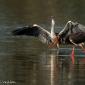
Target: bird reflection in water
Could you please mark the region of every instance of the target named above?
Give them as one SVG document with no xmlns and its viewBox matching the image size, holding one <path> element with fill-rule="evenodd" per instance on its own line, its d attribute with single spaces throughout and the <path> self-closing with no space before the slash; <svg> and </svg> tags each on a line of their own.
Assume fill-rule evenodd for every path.
<svg viewBox="0 0 85 85">
<path fill-rule="evenodd" d="M 82 74 L 83 78 L 85 78 L 85 76 L 83 74 L 84 72 L 83 72 L 84 70 L 82 68 L 85 68 L 85 64 L 81 64 L 80 61 L 78 60 L 77 64 L 72 64 L 71 58 L 69 57 L 69 55 L 66 56 L 65 54 L 65 52 L 66 54 L 69 54 L 70 52 L 68 52 L 69 51 L 69 48 L 68 51 L 66 49 L 61 49 L 56 51 L 56 49 L 50 49 L 50 50 L 47 49 L 47 50 L 45 50 L 42 52 L 42 50 L 39 49 L 39 51 L 36 51 L 36 50 L 38 50 L 37 48 L 36 50 L 34 49 L 35 50 L 35 53 L 32 52 L 31 54 L 31 51 L 33 51 L 33 49 L 32 50 L 31 49 L 25 52 L 23 51 L 24 52 L 22 56 L 21 52 L 19 51 L 16 52 L 16 55 L 14 55 L 15 66 L 16 68 L 15 68 L 14 74 L 15 73 L 15 77 L 17 82 L 22 83 L 21 81 L 23 81 L 23 83 L 25 83 L 26 84 L 28 81 L 30 85 L 56 85 L 57 84 L 57 85 L 79 85 L 77 84 L 78 80 L 79 82 L 82 82 L 83 80 L 79 81 L 79 79 L 81 79 L 81 75 L 80 74 Z M 68 53 L 66 53 L 67 51 Z M 28 52 L 26 53 L 26 52 Z M 71 51 L 71 50 L 70 50 Z M 77 58 L 78 59 L 78 58 Z M 82 72 L 82 73 L 81 72 Z"/>
<path fill-rule="evenodd" d="M 43 54 L 44 54 L 44 56 L 46 56 L 44 57 L 45 58 L 45 57 L 49 57 L 49 58 L 46 58 L 47 60 L 45 60 L 46 62 L 49 62 L 49 66 L 46 69 L 48 69 L 48 73 L 50 72 L 50 74 L 45 74 L 45 76 L 44 77 L 47 78 L 46 80 L 48 79 L 48 80 L 50 80 L 50 85 L 56 85 L 56 84 L 61 85 L 61 84 L 67 84 L 67 85 L 71 85 L 69 83 L 72 83 L 72 81 L 70 81 L 72 78 L 73 67 L 75 66 L 73 64 L 69 62 L 70 60 L 69 60 L 69 55 L 68 58 L 67 57 L 63 57 L 63 56 L 58 56 L 58 54 L 57 53 L 59 53 L 59 52 L 56 52 L 56 50 L 53 49 L 53 50 L 50 50 L 50 53 L 49 52 L 46 52 L 46 53 L 44 52 Z M 50 77 L 50 79 L 48 79 L 48 77 L 45 77 L 47 76 L 50 75 L 49 77 Z M 47 55 L 50 54 L 49 56 Z M 44 60 L 44 59 L 43 60 Z M 44 62 L 44 61 L 43 62 Z M 50 61 L 50 62 L 49 61 Z M 46 70 L 47 71 L 47 70 Z M 46 73 L 46 72 L 45 73 Z"/>
<path fill-rule="evenodd" d="M 50 66 L 50 78 L 51 82 L 50 80 L 51 85 L 57 85 L 55 84 L 61 85 L 65 85 L 63 84 L 67 85 L 71 85 L 75 84 L 73 85 L 77 84 L 78 81 L 81 82 L 81 81 L 77 80 L 77 76 L 79 80 L 81 78 L 79 74 L 80 71 L 82 71 L 80 68 L 80 61 L 78 60 L 76 65 L 75 63 L 73 64 L 72 62 L 74 61 L 71 61 L 71 57 L 70 59 L 68 54 L 68 56 L 60 55 L 58 54 L 60 54 L 58 49 L 58 52 L 54 52 L 57 50 L 53 50 L 52 52 L 52 49 L 49 56 L 50 58 L 50 64 L 49 62 Z M 63 52 L 61 49 L 61 54 Z M 77 60 L 78 58 L 79 58 L 78 56 Z"/>
</svg>

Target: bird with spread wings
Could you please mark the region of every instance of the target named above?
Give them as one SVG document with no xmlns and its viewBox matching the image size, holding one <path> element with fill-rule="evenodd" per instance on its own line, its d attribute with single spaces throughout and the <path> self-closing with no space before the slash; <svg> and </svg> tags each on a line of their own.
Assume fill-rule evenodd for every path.
<svg viewBox="0 0 85 85">
<path fill-rule="evenodd" d="M 62 44 L 73 44 L 75 46 L 79 46 L 83 49 L 85 47 L 83 47 L 85 40 L 85 26 L 81 24 L 76 22 L 68 21 L 65 26 L 59 33 L 55 33 L 54 31 L 54 27 L 55 23 L 54 19 L 52 19 L 51 24 L 51 32 L 48 31 L 39 25 L 37 24 L 33 24 L 32 26 L 22 27 L 18 29 L 14 30 L 13 29 L 13 33 L 12 31 L 13 35 L 18 35 L 19 36 L 24 35 L 38 37 L 42 42 L 47 44 L 50 48 L 53 47 L 58 47 L 59 49 L 59 45 Z"/>
</svg>

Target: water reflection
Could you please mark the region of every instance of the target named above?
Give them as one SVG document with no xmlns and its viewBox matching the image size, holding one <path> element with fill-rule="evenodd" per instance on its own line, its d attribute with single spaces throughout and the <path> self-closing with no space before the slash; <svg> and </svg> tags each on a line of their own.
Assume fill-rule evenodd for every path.
<svg viewBox="0 0 85 85">
<path fill-rule="evenodd" d="M 85 83 L 85 74 L 84 76 L 85 70 L 85 62 L 83 61 L 84 57 L 77 57 L 76 55 L 76 63 L 74 64 L 73 65 L 70 56 L 64 56 L 63 53 L 65 54 L 65 49 L 59 49 L 61 50 L 53 49 L 41 49 L 39 48 L 29 49 L 25 47 L 25 48 L 18 46 L 21 48 L 17 48 L 16 50 L 10 50 L 16 48 L 14 47 L 9 47 L 6 41 L 5 43 L 4 41 L 4 45 L 1 47 L 3 47 L 2 52 L 0 52 L 0 69 L 0 79 L 3 80 L 12 80 L 16 82 L 16 85 L 18 84 L 22 85 L 26 84 L 25 85 L 56 85 L 84 85 Z M 9 51 L 6 52 L 5 50 L 7 46 Z M 68 51 L 68 55 L 71 51 L 71 48 L 69 53 Z M 75 51 L 79 51 L 81 50 L 77 50 Z M 13 43 L 12 41 L 11 44 Z"/>
</svg>

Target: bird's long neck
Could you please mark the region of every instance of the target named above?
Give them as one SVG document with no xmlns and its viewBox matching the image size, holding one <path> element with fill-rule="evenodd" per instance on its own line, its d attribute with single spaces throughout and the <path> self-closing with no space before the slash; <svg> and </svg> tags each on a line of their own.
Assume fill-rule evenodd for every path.
<svg viewBox="0 0 85 85">
<path fill-rule="evenodd" d="M 54 19 L 52 19 L 51 30 L 51 38 L 54 38 L 55 36 L 54 27 L 55 23 Z"/>
</svg>

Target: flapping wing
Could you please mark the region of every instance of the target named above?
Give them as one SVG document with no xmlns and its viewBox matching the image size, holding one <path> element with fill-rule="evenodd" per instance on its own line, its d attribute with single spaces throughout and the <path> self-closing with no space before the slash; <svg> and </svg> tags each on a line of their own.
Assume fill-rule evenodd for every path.
<svg viewBox="0 0 85 85">
<path fill-rule="evenodd" d="M 50 32 L 49 32 L 38 25 L 36 24 L 32 25 L 34 26 L 30 26 L 17 29 L 12 32 L 14 36 L 15 35 L 19 35 L 17 36 L 24 35 L 25 35 L 37 37 L 44 43 L 45 43 L 49 44 L 51 41 L 51 39 Z"/>
</svg>

